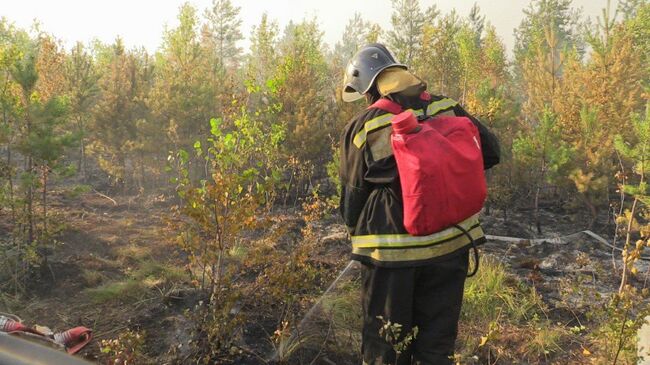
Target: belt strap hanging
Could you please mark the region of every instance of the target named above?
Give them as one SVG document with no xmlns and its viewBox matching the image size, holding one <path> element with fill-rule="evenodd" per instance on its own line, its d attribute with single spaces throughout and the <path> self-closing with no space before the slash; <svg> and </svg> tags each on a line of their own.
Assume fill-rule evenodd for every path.
<svg viewBox="0 0 650 365">
<path fill-rule="evenodd" d="M 475 275 L 477 273 L 479 266 L 479 253 L 475 241 L 468 231 L 461 226 L 457 224 L 453 226 L 460 230 L 470 239 L 472 246 L 472 247 L 474 254 L 474 258 L 475 264 L 473 269 L 470 274 L 467 275 L 467 277 L 471 277 Z"/>
</svg>

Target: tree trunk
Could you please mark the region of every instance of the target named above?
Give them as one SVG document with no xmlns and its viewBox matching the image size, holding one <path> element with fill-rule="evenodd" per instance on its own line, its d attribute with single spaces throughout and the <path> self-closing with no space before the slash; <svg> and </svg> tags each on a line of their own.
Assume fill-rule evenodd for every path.
<svg viewBox="0 0 650 365">
<path fill-rule="evenodd" d="M 83 182 L 86 183 L 88 178 L 87 173 L 86 157 L 85 152 L 85 142 L 83 138 L 82 137 L 81 144 L 81 152 L 82 158 L 81 156 L 82 164 L 82 174 Z"/>
<path fill-rule="evenodd" d="M 632 225 L 634 220 L 634 216 L 638 200 L 638 198 L 635 198 L 630 212 L 630 218 L 628 222 L 626 236 L 626 240 L 623 251 L 623 254 L 627 253 L 631 243 L 631 233 Z M 619 287 L 619 293 L 622 293 L 627 283 L 628 279 L 628 263 L 627 256 L 623 255 L 623 269 L 620 286 Z"/>
<path fill-rule="evenodd" d="M 33 187 L 33 183 L 31 180 L 28 187 L 27 196 L 28 203 L 27 206 L 28 230 L 28 243 L 31 244 L 34 240 L 34 230 L 33 207 L 33 200 L 34 196 Z M 32 180 L 33 166 L 33 161 L 30 155 L 27 162 L 27 172 Z"/>
<path fill-rule="evenodd" d="M 42 234 L 43 238 L 47 238 L 48 229 L 47 228 L 47 197 L 48 177 L 49 169 L 47 165 L 42 166 L 42 172 L 43 186 L 42 193 L 43 215 L 43 230 Z"/>
<path fill-rule="evenodd" d="M 85 131 L 83 126 L 83 122 L 80 116 L 77 121 L 80 134 L 80 154 L 78 164 L 78 170 L 82 176 L 82 181 L 85 183 L 87 180 L 86 170 L 85 151 Z"/>
<path fill-rule="evenodd" d="M 583 201 L 583 202 L 590 212 L 591 218 L 587 228 L 589 230 L 591 230 L 595 224 L 598 214 L 598 209 L 595 204 L 591 202 L 591 201 L 586 194 L 580 194 L 580 196 Z"/>
<path fill-rule="evenodd" d="M 468 78 L 467 71 L 465 71 L 463 83 L 463 87 L 461 99 L 461 105 L 465 105 L 466 99 L 466 94 Z M 467 67 L 467 65 L 464 66 Z"/>
<path fill-rule="evenodd" d="M 45 163 L 42 167 L 42 182 L 43 186 L 42 190 L 43 220 L 43 229 L 41 233 L 41 242 L 38 244 L 45 246 L 49 238 L 47 224 L 47 201 L 48 185 L 49 167 Z M 55 280 L 54 274 L 48 262 L 48 253 L 46 247 L 40 247 L 41 263 L 41 275 L 44 279 L 48 272 L 51 276 L 53 281 Z"/>
<path fill-rule="evenodd" d="M 140 181 L 139 183 L 140 187 L 139 187 L 141 191 L 144 191 L 145 187 L 146 176 L 145 169 L 145 161 L 144 152 L 140 150 Z"/>
<path fill-rule="evenodd" d="M 9 190 L 10 206 L 11 210 L 12 224 L 16 225 L 16 215 L 14 197 L 14 191 L 12 161 L 11 147 L 8 145 L 7 152 L 7 162 L 8 174 Z M 12 241 L 14 237 L 12 234 Z"/>
<path fill-rule="evenodd" d="M 27 209 L 28 231 L 28 243 L 31 244 L 34 240 L 34 221 L 33 212 L 34 214 L 33 205 L 34 194 L 33 183 L 33 159 L 31 155 L 29 155 L 26 162 L 27 164 L 25 169 L 30 179 L 27 192 Z M 25 93 L 23 96 L 26 109 L 25 117 L 26 133 L 26 137 L 29 138 L 31 134 L 31 121 L 29 113 L 29 95 Z"/>
<path fill-rule="evenodd" d="M 539 199 L 541 188 L 541 184 L 538 184 L 536 191 L 534 202 L 535 222 L 538 234 L 542 234 L 541 224 L 539 214 Z"/>
<path fill-rule="evenodd" d="M 626 236 L 626 241 L 623 250 L 623 254 L 627 252 L 631 244 L 632 237 L 631 236 L 631 232 L 633 224 L 634 217 L 639 199 L 638 197 L 635 197 L 630 212 L 630 218 L 627 225 Z M 623 255 L 623 270 L 621 281 L 619 289 L 619 293 L 622 293 L 625 288 L 628 280 L 628 263 L 627 256 Z M 640 181 L 639 186 L 643 186 L 645 180 L 645 176 L 642 172 Z"/>
</svg>

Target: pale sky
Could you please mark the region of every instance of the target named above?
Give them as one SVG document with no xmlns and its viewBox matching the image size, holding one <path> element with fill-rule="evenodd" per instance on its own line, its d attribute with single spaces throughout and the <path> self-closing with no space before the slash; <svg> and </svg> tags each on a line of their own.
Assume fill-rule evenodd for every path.
<svg viewBox="0 0 650 365">
<path fill-rule="evenodd" d="M 42 29 L 63 41 L 67 48 L 79 40 L 86 43 L 95 38 L 110 44 L 119 34 L 129 48 L 143 46 L 150 51 L 155 51 L 160 45 L 165 24 L 171 27 L 175 26 L 178 9 L 185 0 L 0 0 L 0 14 L 22 28 L 29 28 L 35 19 L 39 21 Z M 360 12 L 364 18 L 380 24 L 385 29 L 390 28 L 391 0 L 232 0 L 234 4 L 241 7 L 242 33 L 248 38 L 252 26 L 258 23 L 264 11 L 283 28 L 290 20 L 299 21 L 304 18 L 316 16 L 325 34 L 324 41 L 333 46 L 339 39 L 349 18 L 356 12 Z M 435 3 L 444 14 L 454 8 L 462 15 L 466 15 L 476 1 L 487 20 L 494 25 L 510 51 L 514 42 L 513 30 L 519 24 L 529 0 L 420 0 L 423 9 Z M 594 18 L 599 15 L 608 0 L 574 0 L 575 7 L 582 7 L 584 16 Z M 211 4 L 211 0 L 190 0 L 189 2 L 199 9 L 200 13 Z M 249 45 L 247 40 L 240 45 L 245 48 Z M 612 1 L 613 8 L 617 1 Z"/>
</svg>

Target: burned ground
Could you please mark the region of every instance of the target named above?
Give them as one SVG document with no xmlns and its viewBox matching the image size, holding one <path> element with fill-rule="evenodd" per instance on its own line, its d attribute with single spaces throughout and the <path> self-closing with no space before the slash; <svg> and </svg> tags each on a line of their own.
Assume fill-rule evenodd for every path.
<svg viewBox="0 0 650 365">
<path fill-rule="evenodd" d="M 94 329 L 95 339 L 79 354 L 89 360 L 103 362 L 107 356 L 100 351 L 102 340 L 115 339 L 128 330 L 144 338 L 137 349 L 138 363 L 188 363 L 196 350 L 197 334 L 193 312 L 208 298 L 192 284 L 184 256 L 175 243 L 176 234 L 169 223 L 171 203 L 162 196 L 133 197 L 114 195 L 114 201 L 89 192 L 76 201 L 59 198 L 54 208 L 68 223 L 50 253 L 47 268 L 38 280 L 29 281 L 25 295 L 3 295 L 2 311 L 14 313 L 28 323 L 44 325 L 59 330 L 81 325 Z M 359 319 L 357 272 L 352 269 L 323 300 L 320 296 L 348 262 L 348 242 L 344 228 L 333 215 L 307 224 L 297 210 L 272 213 L 271 223 L 264 228 L 247 234 L 242 246 L 268 245 L 273 231 L 282 231 L 282 235 L 272 243 L 273 249 L 291 255 L 300 245 L 311 244 L 311 252 L 305 260 L 313 271 L 309 282 L 297 289 L 290 310 L 281 300 L 266 302 L 242 299 L 231 312 L 243 319 L 233 332 L 229 349 L 220 355 L 218 364 L 263 364 L 276 362 L 330 364 L 354 364 L 358 358 L 356 323 Z M 612 273 L 612 250 L 583 234 L 562 240 L 541 242 L 524 240 L 517 242 L 490 241 L 481 248 L 483 260 L 502 265 L 508 276 L 504 285 L 521 290 L 534 290 L 540 300 L 540 308 L 532 308 L 557 335 L 557 343 L 541 344 L 539 351 L 531 349 L 529 343 L 535 336 L 535 326 L 516 326 L 516 321 L 502 326 L 488 341 L 490 345 L 480 344 L 482 337 L 489 337 L 489 323 L 474 321 L 472 312 L 463 314 L 459 344 L 464 363 L 482 363 L 499 359 L 498 363 L 516 363 L 517 355 L 531 363 L 580 363 L 589 360 L 582 353 L 589 345 L 585 328 L 572 333 L 570 329 L 589 327 L 588 312 L 592 303 L 585 300 L 584 289 L 605 295 L 616 290 L 618 283 Z M 233 278 L 236 286 L 252 298 L 258 298 L 254 292 L 278 295 L 266 264 L 258 257 L 256 262 L 235 264 L 239 271 Z M 497 213 L 483 218 L 487 234 L 531 238 L 537 237 L 527 212 L 511 213 L 507 221 Z M 566 236 L 580 230 L 582 218 L 544 211 L 544 237 Z M 308 333 L 289 354 L 286 343 L 297 331 Z M 294 311 L 283 338 L 280 329 L 288 311 Z M 317 307 L 305 325 L 298 322 L 316 302 Z M 599 234 L 606 236 L 611 230 L 604 217 Z M 308 238 L 304 235 L 306 225 L 310 228 Z"/>
</svg>

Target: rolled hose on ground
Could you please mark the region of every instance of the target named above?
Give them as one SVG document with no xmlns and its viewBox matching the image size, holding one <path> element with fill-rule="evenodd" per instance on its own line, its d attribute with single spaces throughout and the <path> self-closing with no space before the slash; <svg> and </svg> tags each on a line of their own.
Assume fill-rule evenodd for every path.
<svg viewBox="0 0 650 365">
<path fill-rule="evenodd" d="M 600 236 L 589 230 L 584 230 L 569 235 L 551 238 L 546 238 L 530 239 L 506 236 L 500 236 L 486 235 L 486 239 L 495 241 L 514 242 L 529 241 L 534 243 L 549 242 L 557 242 L 561 243 L 563 239 L 573 237 L 581 234 L 585 234 L 612 249 L 621 252 L 624 250 L 611 244 L 607 240 Z M 470 274 L 466 277 L 472 277 L 477 273 L 479 266 L 479 256 L 478 249 L 472 236 L 462 227 L 458 225 L 453 226 L 462 231 L 470 240 L 474 254 L 474 267 Z M 646 261 L 650 261 L 650 257 L 642 256 L 639 259 Z"/>
<path fill-rule="evenodd" d="M 42 345 L 34 341 L 29 341 L 7 333 L 0 332 L 0 365 L 89 365 L 91 363 L 56 349 Z"/>
<path fill-rule="evenodd" d="M 522 238 L 506 236 L 501 236 L 487 235 L 485 236 L 487 240 L 499 241 L 506 242 L 515 242 L 528 241 L 532 243 L 552 242 L 561 243 L 563 239 L 573 237 L 581 234 L 585 234 L 596 240 L 606 246 L 610 248 L 619 252 L 623 252 L 623 249 L 615 246 L 607 241 L 606 239 L 599 235 L 589 230 L 584 230 L 575 233 L 563 236 L 550 238 L 537 238 L 533 239 L 527 238 Z M 650 257 L 646 256 L 643 256 L 639 259 L 646 261 L 650 261 Z"/>
</svg>

